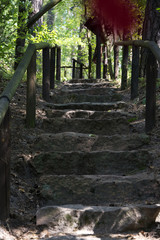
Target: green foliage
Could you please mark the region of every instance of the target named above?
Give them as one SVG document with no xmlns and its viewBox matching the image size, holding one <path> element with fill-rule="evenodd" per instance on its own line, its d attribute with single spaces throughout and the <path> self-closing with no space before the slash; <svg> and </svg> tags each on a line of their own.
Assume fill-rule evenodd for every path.
<svg viewBox="0 0 160 240">
<path fill-rule="evenodd" d="M 33 31 L 33 33 L 28 35 L 28 41 L 35 43 L 45 42 L 50 43 L 56 43 L 57 38 L 57 34 L 55 30 L 49 30 L 47 24 L 43 24 L 42 26 L 37 26 Z"/>
</svg>

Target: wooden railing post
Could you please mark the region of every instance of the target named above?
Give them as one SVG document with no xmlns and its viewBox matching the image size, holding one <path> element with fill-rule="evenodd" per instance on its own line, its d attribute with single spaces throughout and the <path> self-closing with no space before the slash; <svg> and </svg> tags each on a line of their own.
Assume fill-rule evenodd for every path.
<svg viewBox="0 0 160 240">
<path fill-rule="evenodd" d="M 33 55 L 27 70 L 27 95 L 26 112 L 26 127 L 35 127 L 36 109 L 36 50 L 35 53 Z"/>
<path fill-rule="evenodd" d="M 80 71 L 79 78 L 82 79 L 83 77 L 83 65 L 84 64 L 80 63 Z"/>
<path fill-rule="evenodd" d="M 75 59 L 72 59 L 73 63 L 72 75 L 72 79 L 75 79 L 75 66 L 76 62 Z"/>
<path fill-rule="evenodd" d="M 156 80 L 158 72 L 157 71 L 157 62 L 155 57 L 152 53 L 150 50 L 147 58 L 146 75 L 146 114 L 145 129 L 147 133 L 151 131 L 154 127 L 156 122 Z"/>
<path fill-rule="evenodd" d="M 96 36 L 96 42 L 97 54 L 96 69 L 96 78 L 99 79 L 101 78 L 101 40 L 99 32 Z"/>
<path fill-rule="evenodd" d="M 49 101 L 50 97 L 50 63 L 49 48 L 47 47 L 48 48 L 44 48 L 43 51 L 43 83 L 42 92 L 42 96 L 44 100 Z"/>
<path fill-rule="evenodd" d="M 128 46 L 123 46 L 123 51 L 122 66 L 122 75 L 121 88 L 122 90 L 126 89 L 127 85 L 127 73 L 128 59 Z"/>
<path fill-rule="evenodd" d="M 56 80 L 60 81 L 61 75 L 61 48 L 59 47 L 57 47 L 57 69 L 56 76 Z"/>
<path fill-rule="evenodd" d="M 91 78 L 92 64 L 92 47 L 90 43 L 89 46 L 89 54 L 88 59 L 89 63 L 88 70 L 88 78 L 90 79 Z"/>
<path fill-rule="evenodd" d="M 107 77 L 107 66 L 108 62 L 107 53 L 107 48 L 105 45 L 104 49 L 103 58 L 103 79 L 106 79 Z"/>
<path fill-rule="evenodd" d="M 9 108 L 0 126 L 0 219 L 1 221 L 5 221 L 9 216 L 10 206 L 10 110 Z"/>
<path fill-rule="evenodd" d="M 119 46 L 115 45 L 114 46 L 114 79 L 117 80 L 118 78 L 119 63 Z"/>
<path fill-rule="evenodd" d="M 138 96 L 138 90 L 139 74 L 139 47 L 133 45 L 132 48 L 132 70 L 131 85 L 131 98 L 132 100 Z"/>
<path fill-rule="evenodd" d="M 52 49 L 51 47 L 50 62 L 50 88 L 53 89 L 54 89 L 55 83 L 55 57 L 56 49 L 54 46 Z"/>
</svg>

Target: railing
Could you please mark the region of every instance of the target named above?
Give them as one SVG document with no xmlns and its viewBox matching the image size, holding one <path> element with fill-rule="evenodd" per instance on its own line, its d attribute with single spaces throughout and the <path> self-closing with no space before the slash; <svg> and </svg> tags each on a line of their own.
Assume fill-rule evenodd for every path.
<svg viewBox="0 0 160 240">
<path fill-rule="evenodd" d="M 72 79 L 75 79 L 76 77 L 76 69 L 80 69 L 79 76 L 80 79 L 83 78 L 83 68 L 84 64 L 77 60 L 73 58 L 72 60 L 73 64 L 72 75 Z M 76 66 L 76 63 L 80 65 L 80 67 Z"/>
<path fill-rule="evenodd" d="M 139 66 L 139 47 L 144 47 L 148 49 L 149 50 L 149 54 L 147 59 L 146 74 L 146 105 L 145 126 L 145 131 L 148 133 L 153 129 L 156 123 L 156 85 L 157 73 L 157 69 L 156 64 L 158 59 L 159 64 L 160 62 L 160 49 L 157 44 L 153 41 L 134 40 L 136 41 L 128 41 L 116 42 L 115 45 L 124 46 L 123 50 L 124 54 L 123 53 L 122 68 L 122 81 L 121 85 L 123 89 L 127 80 L 126 72 L 127 70 L 126 61 L 127 63 L 127 56 L 128 46 L 132 46 L 132 67 L 131 88 L 131 99 L 133 99 L 138 96 L 138 88 Z"/>
<path fill-rule="evenodd" d="M 56 68 L 56 79 L 60 81 L 61 52 L 60 47 L 54 47 L 47 43 L 41 43 L 37 44 L 29 44 L 27 49 L 12 78 L 0 96 L 0 221 L 5 221 L 9 217 L 10 201 L 10 138 L 10 110 L 9 105 L 23 77 L 27 69 L 27 92 L 26 115 L 26 127 L 35 127 L 35 118 L 36 98 L 36 94 L 35 90 L 36 86 L 36 50 L 40 50 L 43 49 L 43 78 L 42 95 L 44 100 L 49 101 L 50 91 L 50 87 L 54 89 L 55 71 Z M 57 63 L 55 69 L 56 55 L 56 49 L 57 51 Z"/>
</svg>

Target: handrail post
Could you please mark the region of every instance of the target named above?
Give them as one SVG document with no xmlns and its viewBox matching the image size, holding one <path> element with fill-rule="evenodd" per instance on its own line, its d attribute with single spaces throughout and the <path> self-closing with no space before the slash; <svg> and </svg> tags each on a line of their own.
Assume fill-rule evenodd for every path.
<svg viewBox="0 0 160 240">
<path fill-rule="evenodd" d="M 47 47 L 48 48 L 44 48 L 43 51 L 43 83 L 42 96 L 44 100 L 49 101 L 50 97 L 50 63 L 49 48 Z"/>
<path fill-rule="evenodd" d="M 107 48 L 108 47 L 104 46 L 103 59 L 103 79 L 106 79 L 107 77 L 107 67 L 108 63 L 107 52 Z"/>
<path fill-rule="evenodd" d="M 57 80 L 60 82 L 61 74 L 61 48 L 59 47 L 57 47 L 57 66 L 56 79 Z"/>
<path fill-rule="evenodd" d="M 83 65 L 84 64 L 80 63 L 80 73 L 79 78 L 82 79 L 83 77 Z"/>
<path fill-rule="evenodd" d="M 122 66 L 122 77 L 121 86 L 121 90 L 122 90 L 126 89 L 127 85 L 127 73 L 128 59 L 128 46 L 123 46 L 123 51 Z"/>
<path fill-rule="evenodd" d="M 52 48 L 51 49 L 50 64 L 50 88 L 53 89 L 54 89 L 55 85 L 55 56 L 56 48 L 54 47 Z"/>
<path fill-rule="evenodd" d="M 3 221 L 7 220 L 8 216 L 9 218 L 10 206 L 10 110 L 9 108 L 0 126 L 0 220 Z"/>
<path fill-rule="evenodd" d="M 156 80 L 158 72 L 157 71 L 157 62 L 155 56 L 151 53 L 153 52 L 149 51 L 147 59 L 146 76 L 146 112 L 145 129 L 146 133 L 148 133 L 154 128 L 156 121 Z"/>
<path fill-rule="evenodd" d="M 89 54 L 88 59 L 89 63 L 88 70 L 88 78 L 90 79 L 91 78 L 92 66 L 92 47 L 90 43 L 89 44 Z"/>
<path fill-rule="evenodd" d="M 72 59 L 73 63 L 72 75 L 72 79 L 75 79 L 75 66 L 76 62 L 75 59 Z"/>
<path fill-rule="evenodd" d="M 139 47 L 133 45 L 132 48 L 132 70 L 131 85 L 131 98 L 132 100 L 138 96 L 138 90 L 139 74 Z"/>
<path fill-rule="evenodd" d="M 99 79 L 101 78 L 101 40 L 99 32 L 96 36 L 96 42 L 97 54 L 96 69 L 96 78 Z"/>
<path fill-rule="evenodd" d="M 115 45 L 114 46 L 114 79 L 117 80 L 118 78 L 119 63 L 119 46 Z"/>
<path fill-rule="evenodd" d="M 27 95 L 26 112 L 26 127 L 35 127 L 36 109 L 36 50 L 33 55 L 27 70 Z"/>
</svg>

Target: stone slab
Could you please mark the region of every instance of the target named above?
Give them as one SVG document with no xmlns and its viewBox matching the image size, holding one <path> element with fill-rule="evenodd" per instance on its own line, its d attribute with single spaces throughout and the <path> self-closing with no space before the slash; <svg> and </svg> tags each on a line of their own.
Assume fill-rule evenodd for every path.
<svg viewBox="0 0 160 240">
<path fill-rule="evenodd" d="M 99 87 L 100 88 L 107 88 L 112 86 L 112 84 L 107 82 L 91 83 L 70 83 L 66 82 L 65 85 L 62 86 L 61 89 L 82 89 L 95 88 Z"/>
<path fill-rule="evenodd" d="M 45 171 L 45 174 L 55 174 L 68 175 L 72 174 L 83 175 L 94 175 L 92 174 L 101 175 L 106 175 L 110 174 L 117 175 L 128 175 L 139 172 L 143 171 L 148 168 L 152 165 L 152 158 L 151 154 L 147 151 L 143 150 L 137 150 L 133 151 L 106 151 L 82 152 L 56 152 L 54 151 L 46 153 L 42 153 L 34 157 L 31 162 L 37 172 L 42 175 Z M 63 150 L 63 144 L 62 147 Z"/>
<path fill-rule="evenodd" d="M 132 131 L 131 130 L 129 123 L 125 117 L 121 117 L 123 118 L 107 119 L 97 119 L 97 120 L 77 118 L 75 119 L 53 118 L 49 119 L 44 119 L 43 122 L 42 126 L 44 130 L 54 133 L 66 132 L 68 131 L 72 132 L 76 132 L 88 134 L 106 135 L 121 134 L 126 134 Z"/>
<path fill-rule="evenodd" d="M 36 221 L 37 225 L 48 225 L 52 227 L 58 231 L 63 231 L 63 233 L 68 233 L 75 232 L 79 230 L 83 231 L 88 231 L 88 233 L 97 235 L 99 234 L 103 235 L 110 233 L 120 233 L 128 231 L 134 231 L 140 229 L 145 229 L 149 227 L 154 223 L 157 216 L 160 211 L 160 206 L 156 205 L 139 205 L 119 207 L 97 206 L 70 205 L 66 205 L 62 206 L 49 206 L 39 209 L 36 215 Z"/>
<path fill-rule="evenodd" d="M 111 101 L 118 101 L 122 100 L 122 96 L 119 94 L 113 94 L 113 93 L 109 95 L 110 94 L 104 95 L 95 95 L 81 94 L 73 93 L 69 93 L 64 95 L 58 94 L 54 94 L 56 95 L 51 96 L 51 101 L 56 104 L 71 103 L 88 102 L 92 102 L 105 103 Z"/>
<path fill-rule="evenodd" d="M 111 136 L 96 135 L 92 134 L 87 134 L 72 132 L 64 132 L 55 134 L 48 133 L 42 134 L 36 138 L 36 139 L 33 145 L 35 150 L 41 152 L 48 151 L 46 152 L 53 151 L 63 151 L 61 152 L 70 151 L 84 151 L 82 152 L 99 151 L 113 150 L 117 151 L 134 150 L 141 148 L 146 148 L 148 145 L 150 141 L 150 137 L 148 135 L 144 134 L 136 134 L 120 135 L 116 134 Z"/>
<path fill-rule="evenodd" d="M 98 205 L 115 204 L 119 203 L 123 204 L 129 204 L 134 202 L 139 203 L 152 202 L 159 201 L 160 195 L 160 183 L 158 178 L 155 179 L 155 176 L 151 174 L 145 174 L 141 173 L 136 175 L 128 176 L 101 175 L 51 175 L 45 175 L 39 178 L 39 184 L 41 188 L 40 193 L 46 204 L 55 204 L 53 205 L 62 204 L 75 204 L 94 205 Z"/>
<path fill-rule="evenodd" d="M 102 82 L 106 83 L 109 83 L 109 80 L 105 79 L 72 79 L 67 82 L 72 83 L 104 83 Z"/>
<path fill-rule="evenodd" d="M 49 109 L 46 109 L 46 114 L 48 118 L 62 117 L 63 118 L 77 118 L 94 119 L 104 119 L 119 118 L 124 117 L 130 122 L 136 121 L 137 119 L 136 115 L 134 113 L 130 113 L 126 112 L 113 110 L 106 111 L 102 111 L 84 110 L 80 110 L 82 109 L 76 110 L 67 110 L 69 109 L 56 110 L 51 108 L 55 106 L 52 104 L 46 104 L 47 107 L 49 107 Z"/>
<path fill-rule="evenodd" d="M 67 109 L 73 109 L 75 110 L 80 109 L 85 110 L 102 111 L 106 111 L 115 109 L 119 109 L 126 108 L 128 107 L 126 103 L 122 101 L 117 101 L 119 102 L 100 103 L 88 102 L 74 103 L 58 104 L 48 104 L 48 106 L 52 107 L 54 109 L 60 109 L 58 110 Z"/>
</svg>

